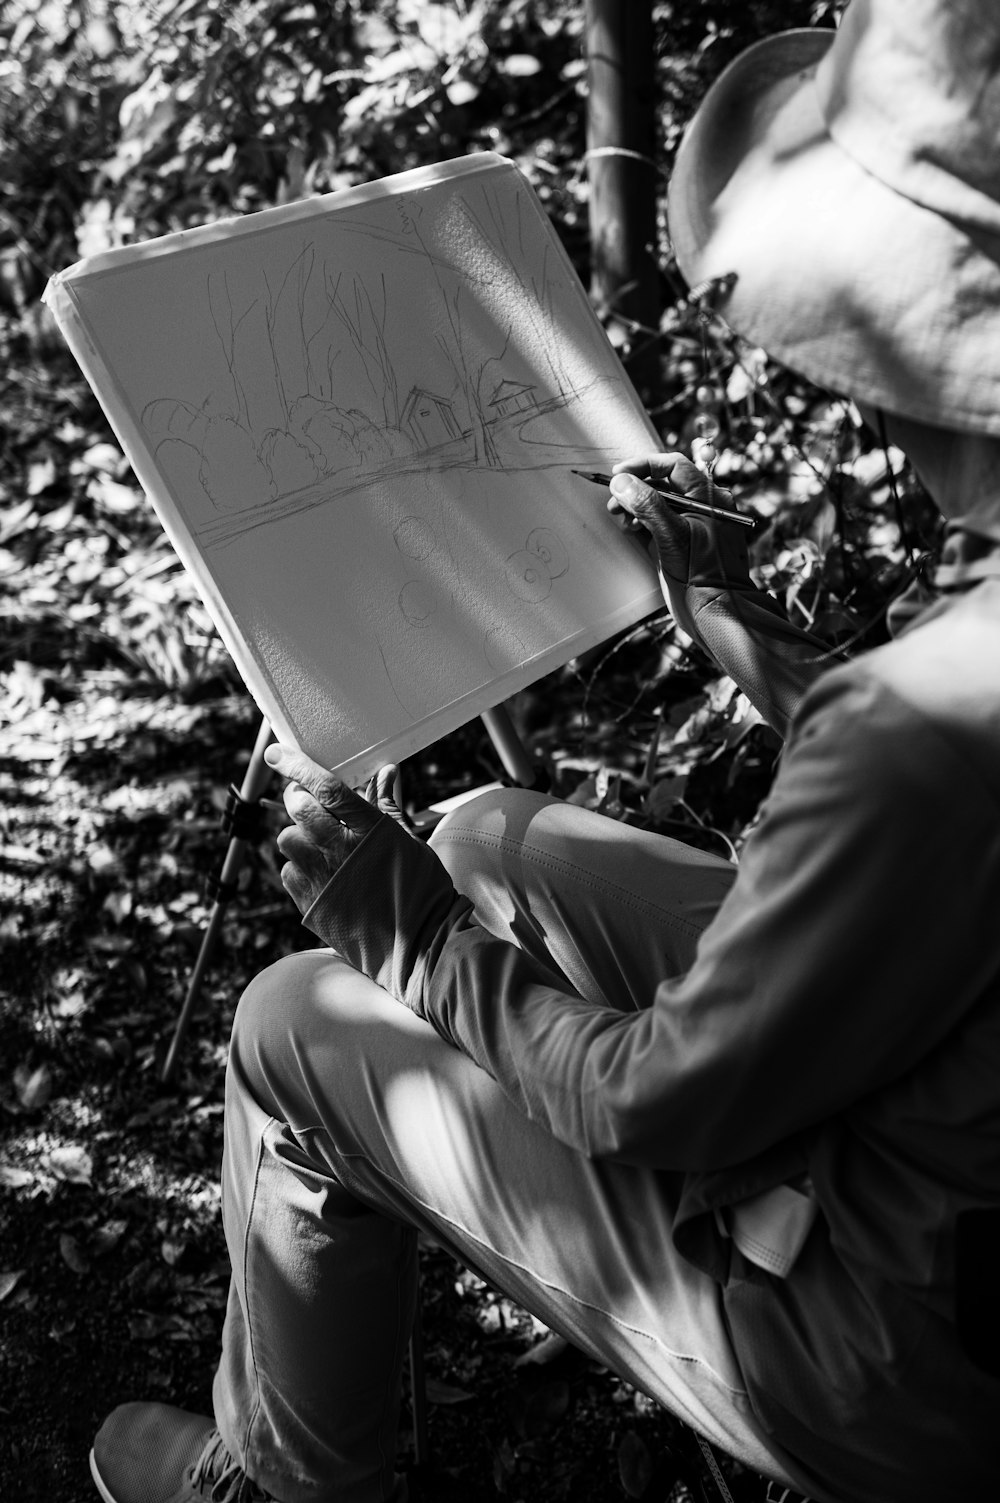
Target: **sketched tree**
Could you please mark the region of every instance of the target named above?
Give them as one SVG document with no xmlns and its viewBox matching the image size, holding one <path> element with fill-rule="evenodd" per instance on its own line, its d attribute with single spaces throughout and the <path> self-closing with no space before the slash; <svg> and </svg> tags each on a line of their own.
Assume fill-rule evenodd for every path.
<svg viewBox="0 0 1000 1503">
<path fill-rule="evenodd" d="M 537 258 L 531 256 L 526 241 L 534 217 L 522 190 L 518 188 L 516 220 L 513 226 L 503 212 L 496 194 L 484 186 L 482 194 L 483 212 L 479 213 L 468 200 L 455 202 L 454 216 L 464 231 L 465 242 L 472 252 L 489 257 L 493 276 L 497 278 L 529 324 L 548 365 L 556 395 L 566 395 L 572 388 L 572 380 L 562 356 L 565 331 L 557 315 L 552 295 L 556 269 L 552 262 L 552 251 L 547 239 L 542 244 L 541 265 L 534 269 Z M 511 254 L 516 244 L 518 255 Z"/>
<path fill-rule="evenodd" d="M 341 276 L 333 277 L 328 271 L 326 279 L 330 305 L 349 337 L 372 391 L 382 408 L 383 424 L 386 429 L 399 429 L 400 405 L 397 379 L 386 341 L 387 295 L 385 274 L 379 276 L 380 304 L 378 309 L 366 285 L 358 276 L 352 279 L 352 299 L 341 292 Z"/>
<path fill-rule="evenodd" d="M 470 360 L 468 353 L 471 343 L 463 323 L 462 302 L 463 286 L 459 284 L 452 290 L 442 290 L 450 337 L 440 333 L 435 337 L 438 347 L 452 365 L 466 394 L 472 420 L 476 462 L 496 469 L 503 464 L 491 427 L 485 388 L 488 369 L 501 364 L 510 341 L 511 328 L 508 324 L 502 350 L 496 355 L 486 356 L 479 360 Z"/>
</svg>

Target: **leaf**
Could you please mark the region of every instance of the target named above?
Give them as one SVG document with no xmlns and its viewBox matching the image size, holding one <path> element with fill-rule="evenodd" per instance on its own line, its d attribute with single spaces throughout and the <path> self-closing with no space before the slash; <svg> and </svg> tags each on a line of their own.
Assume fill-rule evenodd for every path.
<svg viewBox="0 0 1000 1503">
<path fill-rule="evenodd" d="M 89 1272 L 89 1264 L 83 1254 L 76 1238 L 69 1234 L 62 1234 L 59 1239 L 60 1253 L 64 1261 L 73 1272 L 81 1275 Z"/>
<path fill-rule="evenodd" d="M 56 467 L 52 458 L 32 463 L 28 466 L 26 491 L 28 496 L 36 496 L 48 489 L 54 482 L 56 478 Z"/>
<path fill-rule="evenodd" d="M 105 476 L 93 478 L 88 487 L 88 494 L 98 501 L 104 507 L 113 514 L 124 515 L 135 511 L 141 503 L 141 497 L 132 487 L 121 484 Z"/>
<path fill-rule="evenodd" d="M 653 1473 L 653 1462 L 649 1450 L 639 1435 L 634 1431 L 627 1431 L 618 1446 L 617 1459 L 619 1474 L 623 1489 L 630 1498 L 642 1498 L 649 1486 Z"/>
<path fill-rule="evenodd" d="M 77 1016 L 86 1008 L 86 996 L 80 988 L 68 992 L 57 998 L 52 1005 L 52 1011 L 57 1017 L 70 1019 Z"/>
<path fill-rule="evenodd" d="M 24 846 L 11 844 L 0 845 L 0 859 L 18 864 L 32 866 L 39 866 L 44 864 L 45 858 L 36 851 Z"/>
<path fill-rule="evenodd" d="M 160 1249 L 162 1258 L 172 1267 L 177 1265 L 185 1253 L 186 1244 L 182 1241 L 170 1238 L 163 1238 Z"/>
<path fill-rule="evenodd" d="M 126 889 L 108 893 L 101 908 L 108 913 L 116 924 L 120 924 L 132 913 L 133 903 L 133 897 L 132 892 Z"/>
<path fill-rule="evenodd" d="M 48 1167 L 57 1178 L 70 1183 L 85 1185 L 91 1185 L 93 1173 L 93 1163 L 89 1154 L 80 1145 L 67 1145 L 50 1151 L 47 1157 Z"/>
<path fill-rule="evenodd" d="M 545 1366 L 560 1358 L 571 1349 L 567 1339 L 555 1332 L 550 1331 L 542 1339 L 516 1359 L 513 1365 L 515 1369 L 533 1366 Z"/>
<path fill-rule="evenodd" d="M 496 65 L 498 70 L 512 77 L 525 77 L 534 75 L 541 70 L 542 64 L 538 58 L 529 54 L 511 54 L 506 57 L 496 59 Z"/>
<path fill-rule="evenodd" d="M 0 1164 L 0 1186 L 10 1189 L 17 1189 L 33 1183 L 34 1179 L 33 1173 L 29 1170 L 6 1164 Z"/>
<path fill-rule="evenodd" d="M 468 79 L 460 78 L 447 85 L 446 93 L 450 103 L 457 108 L 470 103 L 480 94 L 479 86 Z"/>
<path fill-rule="evenodd" d="M 426 1398 L 429 1403 L 444 1405 L 456 1405 L 470 1400 L 474 1398 L 473 1394 L 459 1387 L 454 1386 L 429 1376 L 426 1381 Z"/>
<path fill-rule="evenodd" d="M 119 861 L 114 851 L 104 842 L 100 842 L 91 849 L 87 858 L 88 866 L 100 877 L 116 871 L 119 865 Z"/>
<path fill-rule="evenodd" d="M 26 1065 L 17 1066 L 14 1073 L 14 1084 L 18 1099 L 24 1110 L 29 1111 L 39 1110 L 45 1106 L 52 1095 L 53 1085 L 51 1071 L 44 1062 L 33 1071 L 29 1071 Z"/>
<path fill-rule="evenodd" d="M 494 1484 L 498 1492 L 503 1493 L 507 1490 L 508 1481 L 514 1474 L 517 1468 L 517 1460 L 509 1440 L 505 1435 L 494 1453 L 494 1465 L 493 1470 Z"/>
<path fill-rule="evenodd" d="M 103 1224 L 94 1235 L 92 1243 L 93 1252 L 97 1256 L 104 1256 L 118 1245 L 127 1230 L 128 1222 L 124 1219 L 111 1219 Z"/>
<path fill-rule="evenodd" d="M 591 775 L 582 780 L 577 786 L 566 798 L 567 803 L 589 808 L 595 807 L 599 800 L 597 780 L 596 775 Z"/>
<path fill-rule="evenodd" d="M 687 781 L 687 774 L 666 777 L 657 781 L 648 791 L 644 800 L 645 810 L 653 820 L 662 820 L 668 817 L 678 801 L 684 797 Z"/>
<path fill-rule="evenodd" d="M 4 1301 L 13 1291 L 24 1275 L 25 1269 L 0 1273 L 0 1302 Z"/>
</svg>

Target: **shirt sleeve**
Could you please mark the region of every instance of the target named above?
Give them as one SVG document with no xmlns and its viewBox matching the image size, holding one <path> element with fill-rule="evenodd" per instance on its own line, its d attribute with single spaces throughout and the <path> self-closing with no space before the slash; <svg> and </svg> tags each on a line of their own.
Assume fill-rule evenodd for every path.
<svg viewBox="0 0 1000 1503">
<path fill-rule="evenodd" d="M 687 556 L 675 562 L 676 572 L 661 573 L 661 583 L 673 615 L 681 626 L 737 684 L 766 721 L 784 739 L 805 692 L 842 655 L 819 639 L 792 624 L 779 600 L 756 587 L 750 577 L 748 550 L 742 529 L 722 523 L 713 526 L 698 518 L 689 518 Z"/>
<path fill-rule="evenodd" d="M 726 1168 L 835 1113 L 902 1074 L 935 1047 L 979 994 L 1000 957 L 994 938 L 999 856 L 984 881 L 982 830 L 998 811 L 942 732 L 884 685 L 852 666 L 827 674 L 808 696 L 760 823 L 747 845 L 732 892 L 703 936 L 692 970 L 659 986 L 649 1008 L 636 1014 L 596 1007 L 566 992 L 559 978 L 478 926 L 431 851 L 382 826 L 358 848 L 316 905 L 310 925 L 491 1074 L 519 1109 L 586 1154 L 682 1171 Z M 927 830 L 948 829 L 948 840 L 929 845 Z M 954 818 L 954 789 L 962 787 L 962 819 Z"/>
</svg>

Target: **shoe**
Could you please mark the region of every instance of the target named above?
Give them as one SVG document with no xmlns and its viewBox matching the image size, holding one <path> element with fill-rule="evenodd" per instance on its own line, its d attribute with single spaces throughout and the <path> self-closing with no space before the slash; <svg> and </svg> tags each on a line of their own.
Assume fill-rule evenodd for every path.
<svg viewBox="0 0 1000 1503">
<path fill-rule="evenodd" d="M 162 1404 L 137 1402 L 115 1408 L 97 1434 L 89 1459 L 92 1477 L 105 1503 L 277 1503 L 272 1497 L 247 1478 L 225 1446 L 212 1419 Z"/>
</svg>

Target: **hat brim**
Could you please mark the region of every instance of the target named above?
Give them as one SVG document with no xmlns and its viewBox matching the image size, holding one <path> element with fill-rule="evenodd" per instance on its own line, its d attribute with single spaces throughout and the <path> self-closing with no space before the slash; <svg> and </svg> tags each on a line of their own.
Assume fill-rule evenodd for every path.
<svg viewBox="0 0 1000 1503">
<path fill-rule="evenodd" d="M 819 29 L 791 31 L 755 44 L 734 61 L 713 85 L 683 138 L 671 182 L 667 212 L 677 262 L 691 285 L 735 274 L 735 282 L 716 305 L 734 330 L 810 380 L 861 401 L 937 426 L 1000 435 L 1000 243 L 980 232 L 970 232 L 886 186 L 839 147 L 827 132 L 814 86 L 815 72 L 837 33 Z"/>
</svg>

